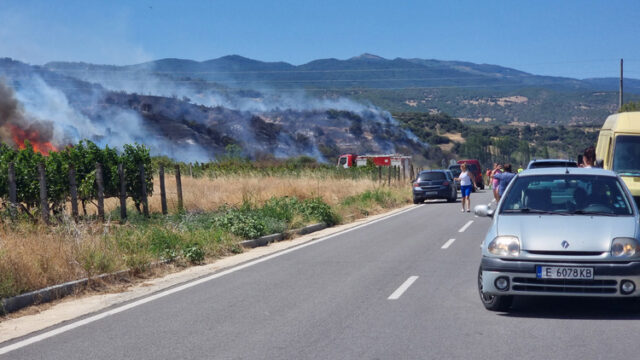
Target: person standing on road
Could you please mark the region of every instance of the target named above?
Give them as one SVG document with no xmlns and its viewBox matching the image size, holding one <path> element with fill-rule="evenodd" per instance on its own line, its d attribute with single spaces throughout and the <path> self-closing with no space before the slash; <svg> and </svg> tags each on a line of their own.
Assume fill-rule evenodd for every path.
<svg viewBox="0 0 640 360">
<path fill-rule="evenodd" d="M 467 170 L 467 165 L 463 163 L 460 165 L 461 171 L 460 176 L 454 179 L 460 181 L 462 201 L 461 200 L 462 206 L 461 212 L 470 212 L 470 195 L 471 191 L 475 188 L 475 180 L 472 173 Z M 465 203 L 466 205 L 466 211 L 465 208 Z"/>
<path fill-rule="evenodd" d="M 488 188 L 490 188 L 492 181 L 491 177 L 492 171 L 492 169 L 487 169 L 486 171 L 485 182 L 485 186 Z"/>
<path fill-rule="evenodd" d="M 595 149 L 592 145 L 584 150 L 583 161 L 584 166 L 583 167 L 587 168 L 591 168 L 595 166 L 595 162 L 596 158 Z"/>
<path fill-rule="evenodd" d="M 499 198 L 498 190 L 499 184 L 499 180 L 495 179 L 494 176 L 499 173 L 501 172 L 501 165 L 497 163 L 494 163 L 494 167 L 490 177 L 491 177 L 492 187 L 493 192 L 495 201 L 498 202 Z"/>
<path fill-rule="evenodd" d="M 504 172 L 495 174 L 493 178 L 499 180 L 498 191 L 498 197 L 496 201 L 498 202 L 500 198 L 511 181 L 517 174 L 512 173 L 512 168 L 511 164 L 504 164 Z"/>
</svg>

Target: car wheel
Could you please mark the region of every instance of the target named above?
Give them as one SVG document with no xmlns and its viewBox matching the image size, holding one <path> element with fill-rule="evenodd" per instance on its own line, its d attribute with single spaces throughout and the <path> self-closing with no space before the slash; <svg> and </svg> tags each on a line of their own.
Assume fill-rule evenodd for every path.
<svg viewBox="0 0 640 360">
<path fill-rule="evenodd" d="M 424 201 L 420 199 L 414 197 L 413 199 L 413 203 L 416 204 L 422 203 Z"/>
<path fill-rule="evenodd" d="M 508 310 L 513 302 L 513 296 L 499 295 L 488 295 L 483 292 L 482 277 L 482 269 L 480 266 L 478 273 L 478 289 L 480 298 L 484 306 L 487 310 L 504 312 Z"/>
<path fill-rule="evenodd" d="M 452 191 L 451 197 L 447 199 L 447 202 L 456 202 L 457 198 L 457 190 L 454 188 Z"/>
</svg>

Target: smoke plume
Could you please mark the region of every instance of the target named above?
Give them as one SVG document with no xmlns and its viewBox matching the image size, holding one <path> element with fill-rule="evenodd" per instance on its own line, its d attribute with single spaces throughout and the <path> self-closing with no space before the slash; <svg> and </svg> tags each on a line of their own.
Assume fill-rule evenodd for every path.
<svg viewBox="0 0 640 360">
<path fill-rule="evenodd" d="M 0 140 L 17 148 L 24 148 L 24 141 L 27 140 L 31 143 L 36 151 L 47 153 L 52 150 L 56 150 L 56 145 L 52 144 L 54 127 L 52 122 L 38 119 L 26 113 L 20 103 L 18 102 L 12 89 L 5 84 L 0 78 Z"/>
</svg>

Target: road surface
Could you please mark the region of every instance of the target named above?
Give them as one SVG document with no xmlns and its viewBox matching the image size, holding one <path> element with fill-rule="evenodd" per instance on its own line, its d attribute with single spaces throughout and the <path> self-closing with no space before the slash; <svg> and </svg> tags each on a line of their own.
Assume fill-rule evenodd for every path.
<svg viewBox="0 0 640 360">
<path fill-rule="evenodd" d="M 634 304 L 609 300 L 558 298 L 517 298 L 510 314 L 485 311 L 477 295 L 476 278 L 480 256 L 479 246 L 491 220 L 460 212 L 460 203 L 434 202 L 416 206 L 398 214 L 352 230 L 308 243 L 144 299 L 119 306 L 21 338 L 0 344 L 0 359 L 332 359 L 567 359 L 636 358 L 640 347 L 640 311 Z M 490 191 L 472 194 L 473 204 L 490 202 Z"/>
</svg>

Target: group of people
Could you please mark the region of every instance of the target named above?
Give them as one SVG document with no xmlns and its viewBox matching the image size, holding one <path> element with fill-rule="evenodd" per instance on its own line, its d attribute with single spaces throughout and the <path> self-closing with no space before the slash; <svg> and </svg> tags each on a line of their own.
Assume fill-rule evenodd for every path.
<svg viewBox="0 0 640 360">
<path fill-rule="evenodd" d="M 516 174 L 512 172 L 512 165 L 508 163 L 503 165 L 504 164 L 494 163 L 493 168 L 490 172 L 488 177 L 493 191 L 495 201 L 498 202 L 503 193 L 510 182 L 515 176 Z M 522 166 L 519 167 L 518 172 L 522 171 Z"/>
<path fill-rule="evenodd" d="M 487 186 L 491 185 L 496 203 L 499 202 L 500 198 L 511 181 L 516 175 L 512 170 L 512 164 L 505 164 L 493 163 L 493 169 L 488 169 L 486 174 L 488 181 Z M 469 171 L 466 164 L 460 164 L 461 172 L 455 180 L 460 182 L 461 187 L 462 205 L 461 212 L 470 212 L 470 194 L 476 187 L 476 180 L 472 172 Z M 594 146 L 591 146 L 584 150 L 583 155 L 578 156 L 578 167 L 591 168 L 596 166 L 596 154 Z M 524 170 L 521 164 L 517 170 L 518 173 Z"/>
<path fill-rule="evenodd" d="M 503 164 L 494 163 L 493 169 L 487 171 L 487 175 L 490 179 L 496 201 L 497 203 L 510 182 L 514 178 L 516 174 L 512 172 L 512 164 Z M 469 171 L 466 164 L 460 164 L 461 172 L 455 180 L 460 182 L 462 202 L 461 200 L 462 207 L 461 212 L 470 212 L 470 195 L 472 191 L 476 189 L 476 180 L 472 172 Z M 518 168 L 518 172 L 523 171 Z"/>
</svg>

